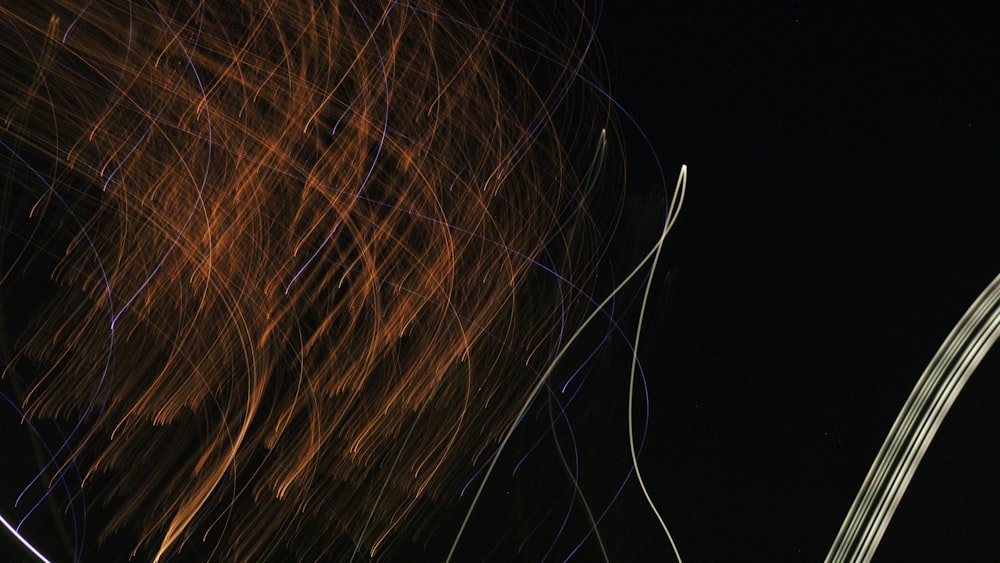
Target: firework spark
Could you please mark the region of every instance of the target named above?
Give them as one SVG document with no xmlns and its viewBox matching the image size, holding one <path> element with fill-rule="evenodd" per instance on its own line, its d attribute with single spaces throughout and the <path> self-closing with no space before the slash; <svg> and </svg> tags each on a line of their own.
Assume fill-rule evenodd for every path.
<svg viewBox="0 0 1000 563">
<path fill-rule="evenodd" d="M 588 311 L 604 311 L 590 295 L 600 241 L 614 213 L 595 218 L 587 209 L 616 208 L 620 195 L 594 190 L 607 149 L 608 104 L 583 74 L 593 39 L 593 21 L 583 7 L 542 34 L 537 19 L 502 1 L 465 9 L 448 2 L 100 2 L 64 1 L 0 7 L 0 57 L 12 63 L 0 92 L 0 141 L 6 184 L 3 194 L 3 299 L 5 375 L 26 421 L 69 420 L 45 457 L 44 476 L 25 489 L 24 505 L 39 506 L 58 483 L 71 479 L 112 509 L 100 537 L 128 530 L 135 549 L 157 560 L 179 553 L 193 537 L 213 538 L 213 559 L 261 560 L 290 547 L 302 559 L 377 556 L 398 534 L 425 535 L 436 500 L 454 497 L 463 480 L 506 438 L 547 381 L 549 369 Z"/>
</svg>

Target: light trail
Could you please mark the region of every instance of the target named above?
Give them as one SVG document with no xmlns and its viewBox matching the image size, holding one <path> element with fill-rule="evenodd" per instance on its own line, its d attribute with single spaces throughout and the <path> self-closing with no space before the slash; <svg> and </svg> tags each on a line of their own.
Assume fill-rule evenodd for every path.
<svg viewBox="0 0 1000 563">
<path fill-rule="evenodd" d="M 48 559 L 23 536 L 2 516 L 0 516 L 0 522 L 8 532 L 43 563 L 51 563 L 49 559 Z"/>
<path fill-rule="evenodd" d="M 684 200 L 687 181 L 687 166 L 682 166 L 669 206 L 668 214 L 661 234 L 655 245 L 632 271 L 610 292 L 586 318 L 560 349 L 544 372 L 538 379 L 519 410 L 514 423 L 509 427 L 491 460 L 455 537 L 445 562 L 451 561 L 471 517 L 503 451 L 507 446 L 519 423 L 548 383 L 553 372 L 574 343 L 595 318 L 606 313 L 605 309 L 631 280 L 637 277 L 647 265 L 651 264 L 644 290 L 639 322 L 636 331 L 629 380 L 628 415 L 628 432 L 632 467 L 648 505 L 660 524 L 679 563 L 681 559 L 676 545 L 670 532 L 642 480 L 635 446 L 633 420 L 633 397 L 638 361 L 637 348 L 642 324 L 643 312 L 646 307 L 651 284 L 665 239 L 675 222 Z"/>
<path fill-rule="evenodd" d="M 457 501 L 464 480 L 498 458 L 486 456 L 516 424 L 537 380 L 589 312 L 609 324 L 596 349 L 619 336 L 630 346 L 613 301 L 597 304 L 616 274 L 606 252 L 625 196 L 625 168 L 606 171 L 609 134 L 617 133 L 619 110 L 599 86 L 605 73 L 595 44 L 601 2 L 562 3 L 558 8 L 508 1 L 464 5 L 440 0 L 340 2 L 253 0 L 55 0 L 51 3 L 0 5 L 0 57 L 10 68 L 0 86 L 0 160 L 8 189 L 0 191 L 3 300 L 16 306 L 5 367 L 26 379 L 9 397 L 27 421 L 69 420 L 70 428 L 23 491 L 56 502 L 54 481 L 79 468 L 88 500 L 109 505 L 95 543 L 126 542 L 132 556 L 161 560 L 203 549 L 214 558 L 251 561 L 286 548 L 302 559 L 382 557 L 396 540 L 427 539 L 443 506 Z M 572 365 L 569 378 L 552 386 L 578 390 Z M 591 139 L 599 131 L 599 149 L 590 159 Z"/>
<path fill-rule="evenodd" d="M 864 481 L 826 558 L 826 563 L 863 563 L 871 560 L 913 476 L 947 413 L 969 379 L 1000 334 L 1000 276 L 997 276 L 977 298 L 944 341 L 918 381 L 895 421 Z"/>
</svg>

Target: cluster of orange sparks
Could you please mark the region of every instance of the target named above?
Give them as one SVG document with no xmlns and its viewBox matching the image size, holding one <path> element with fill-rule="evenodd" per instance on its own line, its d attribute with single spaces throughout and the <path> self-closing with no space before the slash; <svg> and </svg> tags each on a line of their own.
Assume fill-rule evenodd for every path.
<svg viewBox="0 0 1000 563">
<path fill-rule="evenodd" d="M 82 468 L 85 486 L 114 509 L 104 533 L 134 532 L 136 549 L 157 559 L 176 554 L 191 537 L 218 536 L 217 558 L 260 561 L 287 544 L 306 560 L 378 552 L 398 534 L 422 534 L 437 500 L 451 497 L 511 425 L 593 273 L 583 192 L 586 157 L 608 112 L 594 111 L 578 73 L 593 33 L 582 7 L 571 24 L 553 19 L 538 27 L 508 2 L 282 1 L 58 0 L 0 5 L 0 55 L 12 65 L 0 86 L 0 137 L 4 162 L 27 172 L 6 178 L 3 190 L 5 255 L 0 273 L 3 293 L 29 295 L 18 280 L 41 268 L 59 284 L 32 305 L 27 326 L 7 327 L 10 370 L 33 374 L 20 397 L 26 418 L 83 420 L 56 455 L 48 475 L 57 480 L 71 464 Z"/>
</svg>

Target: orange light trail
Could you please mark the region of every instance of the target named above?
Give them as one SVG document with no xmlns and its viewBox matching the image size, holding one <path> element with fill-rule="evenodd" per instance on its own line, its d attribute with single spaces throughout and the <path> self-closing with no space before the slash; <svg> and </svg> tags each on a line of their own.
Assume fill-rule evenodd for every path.
<svg viewBox="0 0 1000 563">
<path fill-rule="evenodd" d="M 3 195 L 3 315 L 28 319 L 5 347 L 6 377 L 26 386 L 18 399 L 26 420 L 78 419 L 47 466 L 50 486 L 78 466 L 87 492 L 114 508 L 101 537 L 128 530 L 136 550 L 159 560 L 179 553 L 192 536 L 218 538 L 216 558 L 252 561 L 289 545 L 304 559 L 335 558 L 358 551 L 375 557 L 396 534 L 427 534 L 426 516 L 448 498 L 509 430 L 563 338 L 586 314 L 601 229 L 584 204 L 615 209 L 621 194 L 591 195 L 586 164 L 612 112 L 580 73 L 593 41 L 593 20 L 583 6 L 544 33 L 511 3 L 412 2 L 60 1 L 0 8 L 0 56 L 15 63 L 0 89 L 4 165 L 11 170 Z M 24 288 L 13 279 L 52 277 L 39 288 Z"/>
</svg>

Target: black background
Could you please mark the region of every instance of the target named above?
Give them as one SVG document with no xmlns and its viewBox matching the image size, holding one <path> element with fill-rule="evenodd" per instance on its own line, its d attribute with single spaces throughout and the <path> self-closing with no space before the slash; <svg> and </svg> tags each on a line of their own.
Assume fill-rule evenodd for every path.
<svg viewBox="0 0 1000 563">
<path fill-rule="evenodd" d="M 883 439 L 914 383 L 952 326 L 1000 268 L 997 155 L 1000 148 L 998 4 L 801 1 L 770 3 L 664 2 L 652 7 L 610 5 L 602 29 L 616 96 L 647 133 L 664 167 L 690 166 L 689 196 L 666 252 L 671 279 L 653 386 L 652 442 L 643 459 L 661 509 L 687 561 L 819 561 L 826 553 Z M 998 362 L 988 357 L 952 409 L 890 526 L 876 558 L 883 561 L 982 561 L 990 558 L 998 522 Z M 637 154 L 633 166 L 647 166 Z"/>
</svg>

